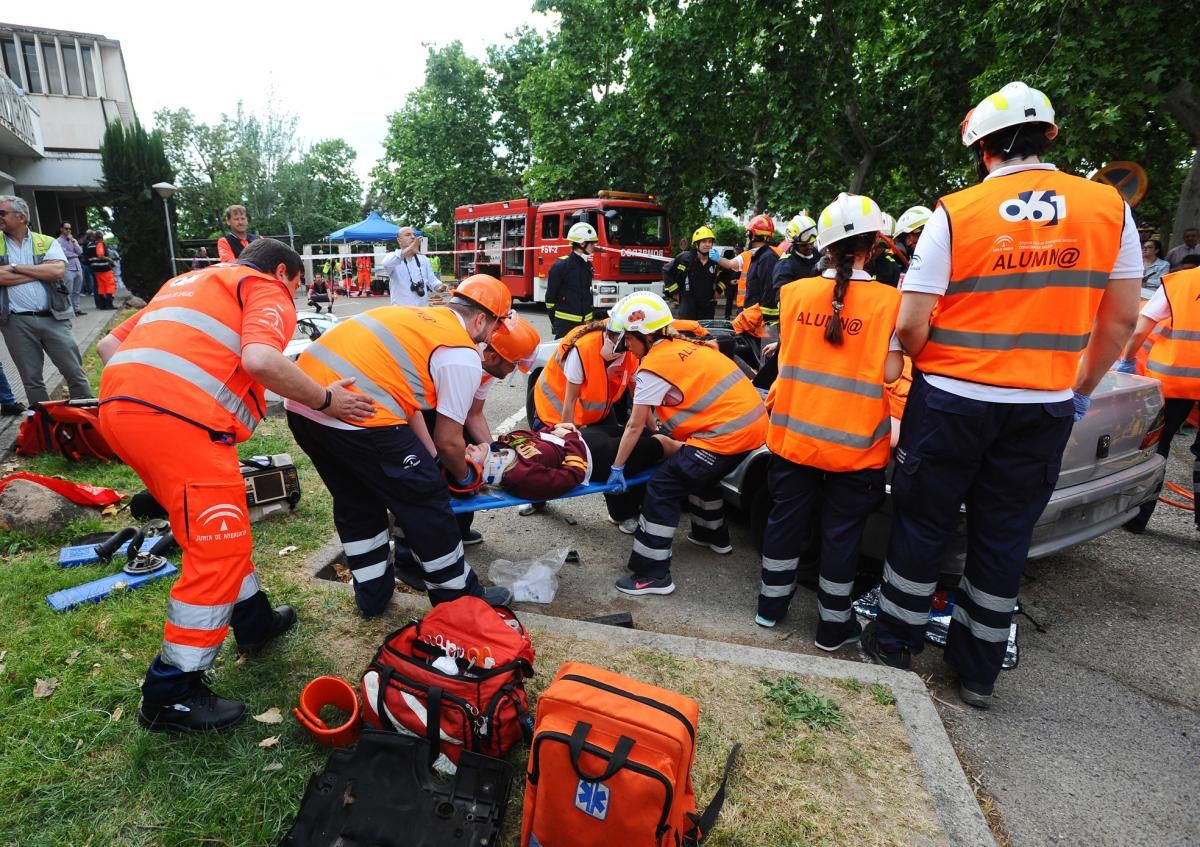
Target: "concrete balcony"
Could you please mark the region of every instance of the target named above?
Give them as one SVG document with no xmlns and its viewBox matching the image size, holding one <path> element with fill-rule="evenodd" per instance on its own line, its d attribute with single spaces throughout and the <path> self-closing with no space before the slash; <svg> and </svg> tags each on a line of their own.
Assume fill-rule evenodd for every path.
<svg viewBox="0 0 1200 847">
<path fill-rule="evenodd" d="M 41 158 L 44 154 L 40 116 L 38 111 L 7 76 L 0 74 L 0 154 L 25 158 Z"/>
</svg>

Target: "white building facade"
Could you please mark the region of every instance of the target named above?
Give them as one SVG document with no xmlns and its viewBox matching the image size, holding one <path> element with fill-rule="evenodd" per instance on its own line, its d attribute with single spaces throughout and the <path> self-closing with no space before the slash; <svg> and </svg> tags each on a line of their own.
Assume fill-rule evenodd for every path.
<svg viewBox="0 0 1200 847">
<path fill-rule="evenodd" d="M 16 194 L 30 203 L 32 229 L 54 235 L 63 221 L 71 222 L 78 233 L 86 227 L 85 209 L 101 204 L 100 190 L 102 171 L 99 150 L 107 124 L 115 120 L 132 125 L 135 115 L 124 61 L 119 42 L 101 35 L 44 29 L 0 23 L 0 194 Z"/>
</svg>

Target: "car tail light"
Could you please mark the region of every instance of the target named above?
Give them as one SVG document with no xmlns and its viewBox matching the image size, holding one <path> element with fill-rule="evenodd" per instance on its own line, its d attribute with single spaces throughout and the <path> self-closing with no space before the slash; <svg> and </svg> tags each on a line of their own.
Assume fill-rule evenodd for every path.
<svg viewBox="0 0 1200 847">
<path fill-rule="evenodd" d="M 1156 446 L 1160 439 L 1165 425 L 1165 417 L 1164 412 L 1160 409 L 1143 439 L 1140 449 L 1145 450 Z"/>
</svg>

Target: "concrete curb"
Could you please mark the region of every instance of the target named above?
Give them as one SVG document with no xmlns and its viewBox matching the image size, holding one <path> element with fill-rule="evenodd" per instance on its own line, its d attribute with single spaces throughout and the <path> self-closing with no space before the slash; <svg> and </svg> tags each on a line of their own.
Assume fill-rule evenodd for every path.
<svg viewBox="0 0 1200 847">
<path fill-rule="evenodd" d="M 995 847 L 995 842 L 927 690 L 916 674 L 882 666 L 701 639 L 588 623 L 520 610 L 519 615 L 526 626 L 573 638 L 657 650 L 679 656 L 714 660 L 729 664 L 837 679 L 853 678 L 865 683 L 886 685 L 895 695 L 897 709 L 936 812 L 950 844 L 966 847 Z M 342 556 L 341 543 L 335 536 L 309 558 L 312 580 L 333 590 L 350 591 L 352 586 L 317 577 Z M 414 595 L 396 594 L 391 605 L 404 616 L 421 616 L 428 608 L 425 599 Z"/>
</svg>

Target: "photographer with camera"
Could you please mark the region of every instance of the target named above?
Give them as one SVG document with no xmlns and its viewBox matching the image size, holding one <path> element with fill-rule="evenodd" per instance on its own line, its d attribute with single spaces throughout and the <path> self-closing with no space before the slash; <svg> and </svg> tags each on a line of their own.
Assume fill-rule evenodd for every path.
<svg viewBox="0 0 1200 847">
<path fill-rule="evenodd" d="M 421 244 L 417 232 L 411 227 L 400 227 L 397 236 L 398 249 L 388 254 L 384 261 L 384 266 L 389 275 L 389 295 L 391 306 L 425 306 L 429 304 L 429 296 L 439 281 L 433 270 L 429 259 L 420 253 Z"/>
</svg>

